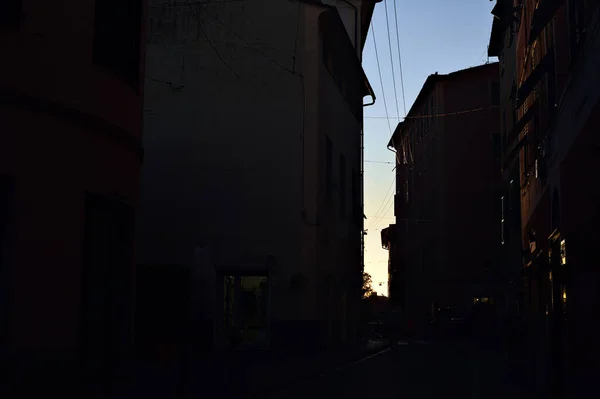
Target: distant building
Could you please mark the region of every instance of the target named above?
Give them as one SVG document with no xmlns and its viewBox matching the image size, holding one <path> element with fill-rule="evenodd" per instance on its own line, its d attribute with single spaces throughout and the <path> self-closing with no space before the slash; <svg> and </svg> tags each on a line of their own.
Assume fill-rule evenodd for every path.
<svg viewBox="0 0 600 399">
<path fill-rule="evenodd" d="M 119 1 L 72 0 L 57 4 L 40 1 L 3 1 L 0 10 L 0 40 L 2 51 L 0 74 L 0 348 L 2 382 L 24 383 L 17 391 L 22 397 L 43 393 L 90 397 L 91 393 L 76 392 L 81 380 L 93 382 L 95 393 L 115 374 L 122 378 L 132 354 L 134 267 L 133 246 L 134 212 L 138 202 L 139 174 L 142 162 L 142 104 L 144 44 L 142 38 L 145 8 L 143 1 L 129 1 L 127 8 Z"/>
<path fill-rule="evenodd" d="M 500 179 L 499 159 L 500 153 L 500 131 L 498 125 L 498 63 L 492 63 L 443 75 L 437 73 L 429 76 L 404 122 L 399 124 L 389 144 L 397 153 L 396 173 L 404 178 L 397 182 L 395 200 L 396 230 L 399 249 L 396 264 L 390 267 L 397 271 L 405 283 L 404 302 L 406 316 L 417 328 L 426 326 L 436 309 L 446 306 L 466 307 L 483 298 L 489 298 L 490 287 L 488 283 L 489 271 L 496 266 L 500 246 L 499 235 L 499 220 L 494 217 L 500 210 L 496 192 Z"/>
<path fill-rule="evenodd" d="M 405 279 L 402 272 L 404 271 L 399 269 L 401 266 L 399 249 L 400 251 L 399 239 L 395 236 L 398 234 L 398 230 L 395 224 L 392 224 L 381 230 L 381 240 L 383 249 L 388 250 L 388 297 L 389 301 L 392 306 L 399 306 L 403 307 L 404 303 Z"/>
<path fill-rule="evenodd" d="M 599 310 L 600 260 L 597 249 L 600 200 L 600 187 L 589 183 L 590 172 L 600 169 L 599 145 L 600 111 L 600 37 L 598 30 L 600 15 L 600 2 L 585 0 L 547 1 L 497 2 L 498 23 L 504 26 L 505 41 L 499 39 L 499 28 L 490 44 L 506 46 L 507 39 L 516 42 L 515 77 L 512 104 L 516 114 L 514 126 L 507 138 L 504 164 L 518 163 L 519 178 L 513 180 L 519 184 L 523 256 L 524 315 L 529 331 L 527 342 L 531 356 L 531 381 L 542 394 L 556 394 L 566 397 L 588 396 L 598 391 L 595 381 L 600 367 L 597 359 L 600 353 L 597 337 L 600 333 L 600 324 L 595 316 Z"/>
<path fill-rule="evenodd" d="M 362 98 L 375 99 L 361 65 L 361 56 L 375 1 L 254 1 L 241 2 L 198 2 L 179 7 L 174 1 L 152 1 L 150 6 L 144 120 L 147 157 L 142 175 L 142 203 L 138 223 L 139 240 L 137 245 L 140 267 L 182 265 L 192 269 L 194 318 L 204 331 L 210 331 L 214 346 L 242 345 L 312 347 L 354 341 L 362 279 Z"/>
</svg>

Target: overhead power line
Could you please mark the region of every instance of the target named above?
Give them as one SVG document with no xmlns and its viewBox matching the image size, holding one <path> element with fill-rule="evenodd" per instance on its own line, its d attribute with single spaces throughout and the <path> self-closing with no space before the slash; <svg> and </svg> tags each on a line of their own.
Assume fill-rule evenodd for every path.
<svg viewBox="0 0 600 399">
<path fill-rule="evenodd" d="M 375 37 L 376 35 L 373 22 L 371 26 L 373 40 L 377 66 L 378 70 L 379 78 L 381 86 L 382 97 L 384 105 L 386 116 L 388 120 L 388 128 L 391 135 L 392 131 L 391 126 L 389 122 L 389 116 L 387 104 L 381 71 L 379 58 L 376 38 Z"/>
<path fill-rule="evenodd" d="M 396 29 L 397 43 L 397 47 L 399 62 L 399 66 L 401 86 L 403 102 L 404 112 L 405 117 L 407 113 L 406 108 L 405 92 L 404 88 L 403 77 L 403 72 L 402 65 L 400 48 L 399 39 L 399 29 L 397 13 L 397 9 L 396 5 L 398 1 L 394 0 L 394 9 Z"/>
<path fill-rule="evenodd" d="M 410 116 L 402 117 L 402 119 L 419 119 L 436 117 L 440 117 L 456 115 L 477 112 L 488 109 L 497 108 L 497 105 L 493 105 L 491 106 L 472 109 L 453 112 L 447 113 L 431 114 L 414 116 Z M 382 116 L 364 116 L 365 119 L 395 119 L 394 117 Z"/>
<path fill-rule="evenodd" d="M 299 74 L 287 67 L 283 65 L 273 58 L 269 56 L 264 52 L 258 48 L 254 45 L 250 43 L 225 23 L 219 19 L 217 15 L 210 11 L 205 6 L 204 10 L 209 17 L 224 28 L 235 36 L 239 40 L 255 52 L 282 70 L 289 73 L 293 75 L 299 76 Z"/>
<path fill-rule="evenodd" d="M 386 19 L 387 30 L 388 40 L 388 44 L 390 57 L 392 77 L 394 92 L 396 109 L 398 117 L 400 116 L 397 92 L 397 87 L 395 78 L 395 74 L 392 48 L 390 32 L 389 19 L 387 3 L 387 0 L 384 0 L 384 4 Z"/>
<path fill-rule="evenodd" d="M 231 68 L 231 67 L 222 56 L 210 38 L 205 30 L 202 26 L 202 24 L 198 24 L 198 27 L 201 31 L 203 35 L 214 52 L 221 61 L 226 68 L 238 79 L 241 77 Z"/>
<path fill-rule="evenodd" d="M 381 214 L 381 212 L 387 205 L 389 201 L 389 196 L 395 183 L 395 175 L 394 178 L 391 183 L 380 205 L 369 223 L 367 227 L 367 229 L 373 226 L 375 224 L 374 223 Z"/>
<path fill-rule="evenodd" d="M 369 163 L 386 164 L 392 164 L 392 165 L 396 163 L 388 161 L 376 161 L 366 160 L 362 162 Z"/>
</svg>

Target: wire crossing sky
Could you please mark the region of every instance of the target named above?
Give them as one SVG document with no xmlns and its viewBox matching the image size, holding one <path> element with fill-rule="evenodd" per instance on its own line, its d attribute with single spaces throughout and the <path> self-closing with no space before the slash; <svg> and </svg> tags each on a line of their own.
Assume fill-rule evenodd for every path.
<svg viewBox="0 0 600 399">
<path fill-rule="evenodd" d="M 397 124 L 406 115 L 428 76 L 436 72 L 443 74 L 485 63 L 492 22 L 491 10 L 495 3 L 488 0 L 421 0 L 417 1 L 385 0 L 376 6 L 369 35 L 363 56 L 363 67 L 376 93 L 377 101 L 375 105 L 365 108 L 364 132 L 365 136 L 365 161 L 365 226 L 369 226 L 368 234 L 365 238 L 365 271 L 371 274 L 373 281 L 373 289 L 380 294 L 387 295 L 387 251 L 381 247 L 380 230 L 394 222 L 393 208 L 395 188 L 394 181 L 394 153 L 386 149 L 390 136 Z M 464 110 L 464 112 L 476 112 L 479 110 Z"/>
</svg>

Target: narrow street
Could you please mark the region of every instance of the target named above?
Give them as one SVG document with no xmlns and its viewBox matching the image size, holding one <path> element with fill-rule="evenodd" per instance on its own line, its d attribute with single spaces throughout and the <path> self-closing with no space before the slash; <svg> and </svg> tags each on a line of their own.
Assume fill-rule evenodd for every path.
<svg viewBox="0 0 600 399">
<path fill-rule="evenodd" d="M 272 396 L 273 399 L 314 397 L 319 398 L 339 397 L 344 398 L 475 398 L 515 398 L 522 397 L 517 387 L 516 379 L 511 377 L 507 356 L 501 351 L 488 351 L 476 350 L 469 344 L 402 343 L 398 348 L 387 350 L 337 369 Z"/>
</svg>

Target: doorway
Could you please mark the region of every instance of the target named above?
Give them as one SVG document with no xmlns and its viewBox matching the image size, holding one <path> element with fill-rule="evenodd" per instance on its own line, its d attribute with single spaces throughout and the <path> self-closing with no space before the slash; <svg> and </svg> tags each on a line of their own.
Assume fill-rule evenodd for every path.
<svg viewBox="0 0 600 399">
<path fill-rule="evenodd" d="M 239 348 L 256 348 L 267 347 L 269 343 L 270 307 L 270 287 L 268 275 L 260 273 L 252 274 L 230 273 L 225 272 L 218 280 L 219 285 L 217 303 L 222 314 L 218 327 L 219 332 L 217 337 L 222 347 Z"/>
</svg>

